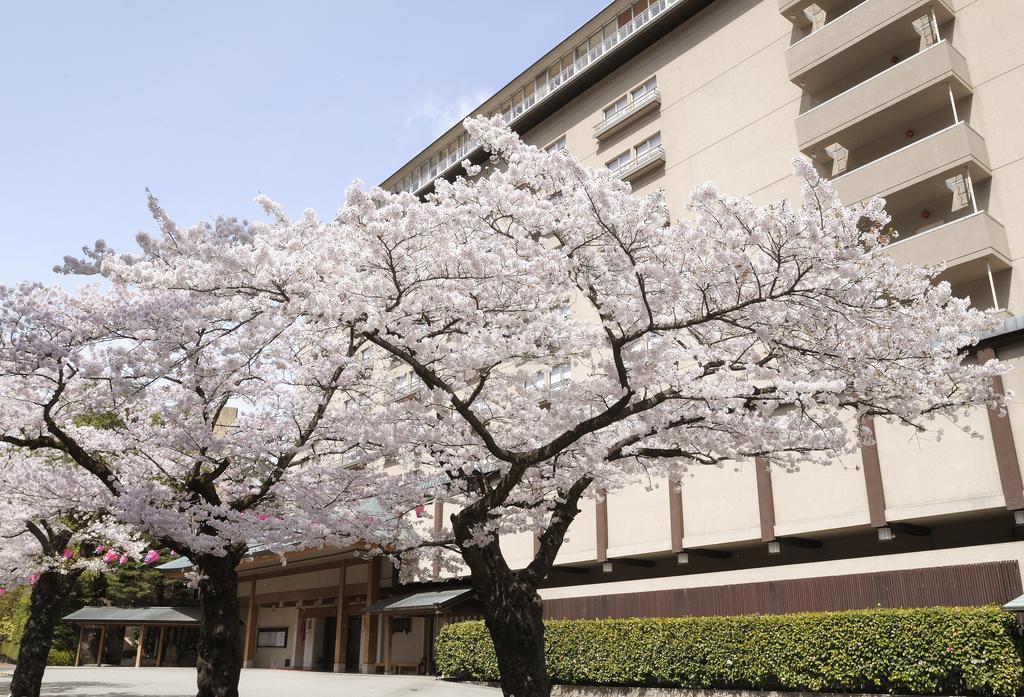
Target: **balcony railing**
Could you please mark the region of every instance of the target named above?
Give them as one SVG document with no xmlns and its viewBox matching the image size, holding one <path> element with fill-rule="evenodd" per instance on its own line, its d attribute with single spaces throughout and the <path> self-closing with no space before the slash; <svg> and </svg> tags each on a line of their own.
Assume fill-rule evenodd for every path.
<svg viewBox="0 0 1024 697">
<path fill-rule="evenodd" d="M 858 55 L 878 55 L 871 47 L 883 52 L 889 48 L 886 44 L 900 37 L 916 38 L 912 25 L 913 18 L 933 12 L 935 22 L 940 25 L 954 16 L 946 0 L 866 0 L 826 24 L 820 29 L 794 42 L 785 52 L 790 80 L 796 82 L 809 79 L 811 71 L 827 73 L 812 81 L 827 83 L 839 77 L 849 68 L 847 60 L 840 60 L 841 55 L 848 54 L 857 46 L 862 50 L 852 52 Z"/>
<path fill-rule="evenodd" d="M 799 115 L 795 122 L 798 144 L 803 152 L 836 140 L 843 143 L 842 131 L 848 131 L 858 123 L 867 126 L 865 120 L 897 104 L 903 104 L 901 115 L 895 118 L 908 122 L 921 117 L 936 100 L 926 98 L 937 94 L 950 95 L 939 100 L 958 100 L 972 93 L 966 59 L 944 39 L 935 44 L 845 90 Z M 920 105 L 916 111 L 909 103 L 913 99 Z"/>
<path fill-rule="evenodd" d="M 639 30 L 663 15 L 664 11 L 684 0 L 656 0 L 646 9 L 605 39 L 586 54 L 564 69 L 529 96 L 502 114 L 505 122 L 510 126 L 545 99 L 584 72 L 621 44 L 627 41 Z M 454 156 L 445 157 L 445 168 L 434 175 L 417 177 L 405 185 L 399 185 L 397 189 L 419 194 L 428 188 L 435 180 L 478 149 L 478 146 L 470 141 Z"/>
<path fill-rule="evenodd" d="M 603 121 L 594 127 L 594 137 L 600 141 L 603 137 L 609 135 L 628 123 L 634 118 L 653 109 L 661 103 L 660 90 L 654 89 L 645 93 L 611 115 L 607 116 Z"/>
<path fill-rule="evenodd" d="M 623 165 L 611 171 L 614 177 L 627 181 L 634 179 L 652 168 L 658 164 L 665 162 L 665 156 L 664 147 L 660 145 L 639 156 L 634 158 Z"/>
<path fill-rule="evenodd" d="M 851 205 L 876 195 L 885 197 L 896 191 L 905 189 L 938 173 L 955 170 L 968 165 L 976 182 L 986 178 L 991 175 L 985 142 L 967 123 L 961 121 L 854 168 L 830 181 L 845 204 Z"/>
</svg>

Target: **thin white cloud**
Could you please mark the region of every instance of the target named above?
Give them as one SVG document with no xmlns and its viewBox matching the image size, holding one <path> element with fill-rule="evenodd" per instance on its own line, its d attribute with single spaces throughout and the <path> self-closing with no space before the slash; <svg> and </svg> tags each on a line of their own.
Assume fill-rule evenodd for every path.
<svg viewBox="0 0 1024 697">
<path fill-rule="evenodd" d="M 428 131 L 431 137 L 437 137 L 467 116 L 471 110 L 477 107 L 490 96 L 490 92 L 480 90 L 474 93 L 446 99 L 434 94 L 427 95 L 408 115 L 405 120 L 406 127 L 416 127 L 420 124 L 424 124 L 424 129 Z"/>
</svg>

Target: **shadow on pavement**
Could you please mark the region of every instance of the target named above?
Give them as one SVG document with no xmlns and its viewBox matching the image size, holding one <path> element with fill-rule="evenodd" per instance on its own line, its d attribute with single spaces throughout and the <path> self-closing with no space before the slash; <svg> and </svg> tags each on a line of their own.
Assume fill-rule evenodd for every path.
<svg viewBox="0 0 1024 697">
<path fill-rule="evenodd" d="M 138 687 L 125 689 L 124 684 L 96 681 L 80 681 L 76 682 L 44 683 L 40 694 L 44 696 L 49 695 L 71 695 L 115 697 L 152 697 L 151 693 L 138 691 Z M 5 676 L 0 679 L 0 695 L 7 695 L 10 684 L 10 678 Z M 194 693 L 187 693 L 176 695 L 161 693 L 161 697 L 194 697 Z"/>
</svg>

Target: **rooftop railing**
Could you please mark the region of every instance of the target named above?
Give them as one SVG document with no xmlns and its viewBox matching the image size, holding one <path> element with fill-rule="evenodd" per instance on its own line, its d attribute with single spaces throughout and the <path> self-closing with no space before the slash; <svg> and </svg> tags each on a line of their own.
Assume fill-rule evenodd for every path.
<svg viewBox="0 0 1024 697">
<path fill-rule="evenodd" d="M 669 8 L 683 0 L 657 0 L 588 52 L 579 58 L 529 95 L 502 114 L 505 123 L 511 125 L 545 99 L 584 72 L 642 28 L 646 26 L 660 16 Z M 396 191 L 410 191 L 419 195 L 425 190 L 439 177 L 444 175 L 473 152 L 480 146 L 468 140 L 456 153 L 439 160 L 438 171 L 433 173 L 433 168 L 425 175 L 411 175 L 394 187 Z"/>
</svg>

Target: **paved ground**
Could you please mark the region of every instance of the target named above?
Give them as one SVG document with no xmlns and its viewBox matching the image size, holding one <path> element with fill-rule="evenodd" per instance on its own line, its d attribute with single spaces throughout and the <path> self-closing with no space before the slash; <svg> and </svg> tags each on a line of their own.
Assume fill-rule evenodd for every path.
<svg viewBox="0 0 1024 697">
<path fill-rule="evenodd" d="M 429 677 L 352 675 L 271 670 L 243 670 L 240 686 L 241 697 L 335 697 L 342 695 L 353 697 L 495 697 L 501 693 L 497 689 L 439 681 Z M 93 667 L 65 668 L 53 667 L 46 670 L 42 694 L 47 696 L 138 697 L 191 697 L 195 695 L 195 670 L 184 668 L 97 668 Z M 9 675 L 0 671 L 0 695 L 7 696 L 10 680 Z"/>
</svg>

